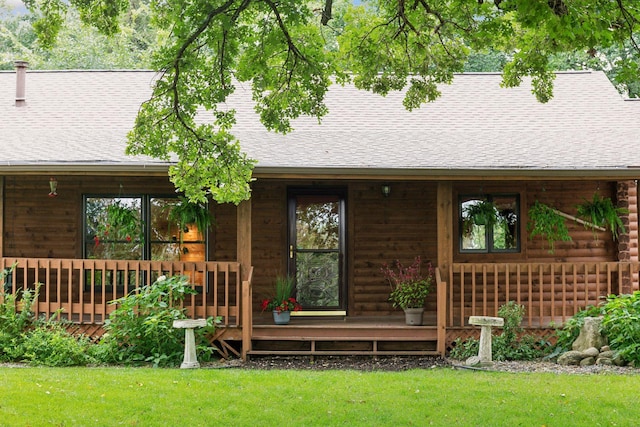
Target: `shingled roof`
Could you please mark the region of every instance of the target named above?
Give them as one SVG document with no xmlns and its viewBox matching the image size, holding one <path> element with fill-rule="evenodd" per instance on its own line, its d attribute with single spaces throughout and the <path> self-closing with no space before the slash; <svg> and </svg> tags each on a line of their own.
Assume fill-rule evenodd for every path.
<svg viewBox="0 0 640 427">
<path fill-rule="evenodd" d="M 520 88 L 500 88 L 501 75 L 492 73 L 456 74 L 453 84 L 441 86 L 442 97 L 410 113 L 402 105 L 402 93 L 395 93 L 382 97 L 347 86 L 333 85 L 326 98 L 330 114 L 319 124 L 313 117 L 294 120 L 294 131 L 286 135 L 265 131 L 255 114 L 248 85 L 238 83 L 236 92 L 228 101 L 229 107 L 237 110 L 237 124 L 233 129 L 247 155 L 258 160 L 256 174 L 332 175 L 509 176 L 595 176 L 636 177 L 640 167 L 640 102 L 623 100 L 602 72 L 568 72 L 556 74 L 554 98 L 547 104 L 540 104 L 531 93 L 529 82 L 525 81 Z M 167 170 L 167 163 L 143 156 L 131 157 L 124 154 L 126 135 L 131 128 L 140 104 L 149 97 L 155 74 L 149 71 L 28 71 L 26 79 L 26 106 L 15 107 L 15 72 L 0 72 L 0 172 L 35 171 L 98 171 L 121 170 L 139 173 Z"/>
</svg>

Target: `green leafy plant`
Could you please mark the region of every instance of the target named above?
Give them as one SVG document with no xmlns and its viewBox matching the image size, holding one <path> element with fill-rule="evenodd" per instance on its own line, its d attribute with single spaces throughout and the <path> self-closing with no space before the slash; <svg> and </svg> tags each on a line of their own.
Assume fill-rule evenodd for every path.
<svg viewBox="0 0 640 427">
<path fill-rule="evenodd" d="M 381 271 L 391 287 L 391 292 L 389 298 L 394 307 L 398 307 L 403 309 L 410 308 L 422 308 L 431 289 L 434 275 L 434 270 L 430 262 L 427 265 L 427 272 L 424 276 L 421 269 L 421 257 L 416 257 L 411 265 L 405 267 L 399 260 L 395 260 L 392 265 L 384 264 Z"/>
<path fill-rule="evenodd" d="M 462 214 L 463 218 L 463 225 L 464 233 L 467 234 L 471 233 L 474 225 L 481 225 L 491 227 L 498 221 L 498 210 L 494 203 L 485 200 L 474 203 L 468 203 Z"/>
<path fill-rule="evenodd" d="M 106 207 L 106 215 L 104 223 L 99 224 L 97 232 L 94 239 L 97 246 L 102 240 L 111 241 L 125 241 L 129 242 L 133 240 L 144 241 L 143 226 L 142 222 L 136 209 L 124 205 L 118 201 L 114 203 L 110 204 Z"/>
<path fill-rule="evenodd" d="M 289 276 L 277 276 L 275 283 L 275 287 L 274 296 L 263 300 L 261 304 L 262 311 L 271 311 L 275 310 L 279 313 L 285 311 L 300 311 L 302 307 L 293 296 L 293 293 L 295 284 L 293 278 Z"/>
<path fill-rule="evenodd" d="M 72 335 L 58 322 L 53 321 L 41 324 L 26 334 L 22 346 L 22 359 L 34 365 L 52 366 L 84 366 L 94 361 L 90 354 L 89 348 L 93 345 L 86 337 L 76 337 Z"/>
<path fill-rule="evenodd" d="M 632 294 L 618 295 L 613 295 L 609 296 L 602 308 L 604 315 L 602 323 L 603 334 L 608 338 L 611 349 L 619 352 L 620 356 L 626 361 L 632 363 L 636 366 L 640 366 L 640 291 L 636 291 Z"/>
<path fill-rule="evenodd" d="M 169 220 L 175 223 L 181 231 L 180 234 L 182 244 L 182 232 L 188 224 L 195 224 L 199 232 L 204 236 L 205 236 L 208 229 L 213 222 L 213 218 L 206 204 L 202 203 L 194 203 L 183 197 L 179 197 L 179 202 L 171 210 L 169 216 Z"/>
<path fill-rule="evenodd" d="M 173 321 L 186 318 L 185 311 L 181 304 L 186 296 L 195 294 L 186 277 L 177 275 L 169 278 L 162 276 L 152 284 L 136 289 L 126 296 L 110 302 L 117 306 L 106 321 L 104 327 L 106 332 L 94 354 L 104 362 L 132 364 L 141 363 L 151 363 L 155 366 L 165 366 L 180 363 L 184 349 L 184 334 L 182 330 L 173 328 Z M 217 319 L 209 318 L 207 327 L 195 330 L 199 344 L 199 357 L 206 361 L 211 352 L 206 344 L 205 334 L 213 332 Z"/>
<path fill-rule="evenodd" d="M 528 212 L 528 220 L 527 229 L 529 234 L 529 238 L 532 239 L 536 236 L 539 235 L 546 239 L 549 245 L 549 252 L 553 253 L 555 249 L 555 241 L 570 241 L 572 240 L 565 222 L 565 218 L 561 215 L 555 209 L 536 200 Z"/>
<path fill-rule="evenodd" d="M 620 232 L 625 233 L 626 231 L 620 215 L 628 214 L 629 210 L 622 208 L 616 207 L 610 198 L 604 198 L 595 193 L 591 201 L 586 200 L 577 206 L 577 215 L 586 222 L 585 226 L 591 228 L 595 233 L 595 227 L 602 227 L 608 229 L 612 234 L 613 239 L 617 240 Z"/>
</svg>

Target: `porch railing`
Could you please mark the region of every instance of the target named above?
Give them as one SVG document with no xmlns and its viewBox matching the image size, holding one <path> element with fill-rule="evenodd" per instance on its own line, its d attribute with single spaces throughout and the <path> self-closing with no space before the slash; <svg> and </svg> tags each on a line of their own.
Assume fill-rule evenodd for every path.
<svg viewBox="0 0 640 427">
<path fill-rule="evenodd" d="M 580 310 L 590 305 L 598 305 L 607 295 L 631 292 L 638 289 L 639 262 L 578 262 L 576 263 L 455 263 L 450 266 L 447 279 L 446 308 L 447 327 L 466 326 L 470 315 L 495 316 L 500 306 L 512 300 L 525 307 L 524 327 L 547 327 L 553 324 L 560 325 Z"/>
<path fill-rule="evenodd" d="M 47 318 L 58 312 L 60 317 L 79 324 L 101 324 L 115 308 L 110 302 L 140 287 L 153 282 L 162 275 L 186 275 L 198 294 L 188 296 L 183 303 L 188 315 L 193 318 L 204 318 L 210 316 L 221 316 L 223 326 L 238 326 L 242 324 L 242 287 L 250 290 L 251 268 L 246 283 L 241 282 L 241 265 L 237 262 L 172 262 L 116 260 L 28 258 L 0 258 L 0 269 L 8 269 L 15 265 L 13 272 L 6 277 L 3 284 L 5 292 L 15 292 L 21 289 L 34 289 L 39 284 L 39 296 L 34 308 L 36 315 Z M 245 320 L 252 320 L 246 314 L 250 309 L 245 311 Z"/>
</svg>

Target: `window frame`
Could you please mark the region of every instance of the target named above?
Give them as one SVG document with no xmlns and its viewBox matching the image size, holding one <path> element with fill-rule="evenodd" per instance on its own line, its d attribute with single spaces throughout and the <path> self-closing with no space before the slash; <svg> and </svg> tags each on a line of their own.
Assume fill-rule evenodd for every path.
<svg viewBox="0 0 640 427">
<path fill-rule="evenodd" d="M 458 212 L 458 252 L 463 255 L 482 254 L 518 254 L 522 253 L 522 240 L 521 225 L 523 219 L 521 213 L 521 194 L 517 192 L 493 192 L 489 193 L 462 193 L 458 194 L 457 206 Z M 516 238 L 515 247 L 510 249 L 496 249 L 495 246 L 494 232 L 493 227 L 485 227 L 485 249 L 463 249 L 464 237 L 463 214 L 463 203 L 474 199 L 492 202 L 500 198 L 513 198 L 516 206 L 515 212 L 517 219 L 516 226 Z"/>
<path fill-rule="evenodd" d="M 175 194 L 142 194 L 138 193 L 126 194 L 119 194 L 107 193 L 103 194 L 93 193 L 85 193 L 82 198 L 82 258 L 87 259 L 89 255 L 88 250 L 88 245 L 92 243 L 89 239 L 87 215 L 87 205 L 88 199 L 109 199 L 128 198 L 140 200 L 140 218 L 142 225 L 143 246 L 140 260 L 152 260 L 152 245 L 163 244 L 170 244 L 175 241 L 166 241 L 155 239 L 151 240 L 152 214 L 152 200 L 157 199 L 178 199 L 179 196 Z M 182 240 L 182 245 L 189 244 L 204 244 L 204 261 L 208 260 L 209 253 L 208 237 L 208 231 L 202 236 L 204 240 Z"/>
</svg>

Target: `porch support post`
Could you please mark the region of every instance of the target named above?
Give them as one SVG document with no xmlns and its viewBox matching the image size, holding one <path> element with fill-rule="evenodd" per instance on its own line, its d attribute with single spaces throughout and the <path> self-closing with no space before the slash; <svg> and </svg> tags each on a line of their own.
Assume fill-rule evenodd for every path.
<svg viewBox="0 0 640 427">
<path fill-rule="evenodd" d="M 237 260 L 240 264 L 241 271 L 242 289 L 241 299 L 242 303 L 240 310 L 242 333 L 242 358 L 246 361 L 247 353 L 251 350 L 252 334 L 252 303 L 251 296 L 252 256 L 251 199 L 240 202 L 237 208 Z"/>
<path fill-rule="evenodd" d="M 446 345 L 447 294 L 447 288 L 450 284 L 450 278 L 449 271 L 453 258 L 453 200 L 452 186 L 451 182 L 439 182 L 437 189 L 437 266 L 439 270 L 444 276 L 444 280 L 441 280 L 442 285 L 438 287 L 437 302 L 437 351 L 444 356 Z"/>
<path fill-rule="evenodd" d="M 628 214 L 619 215 L 625 229 L 625 233 L 620 233 L 618 237 L 618 260 L 622 262 L 628 262 L 637 260 L 638 244 L 637 205 L 637 193 L 635 181 L 631 180 L 617 182 L 616 196 L 617 200 L 617 207 L 628 210 Z M 638 289 L 638 280 L 637 275 L 625 270 L 621 277 L 619 293 L 624 294 L 631 294 L 634 289 Z"/>
</svg>

